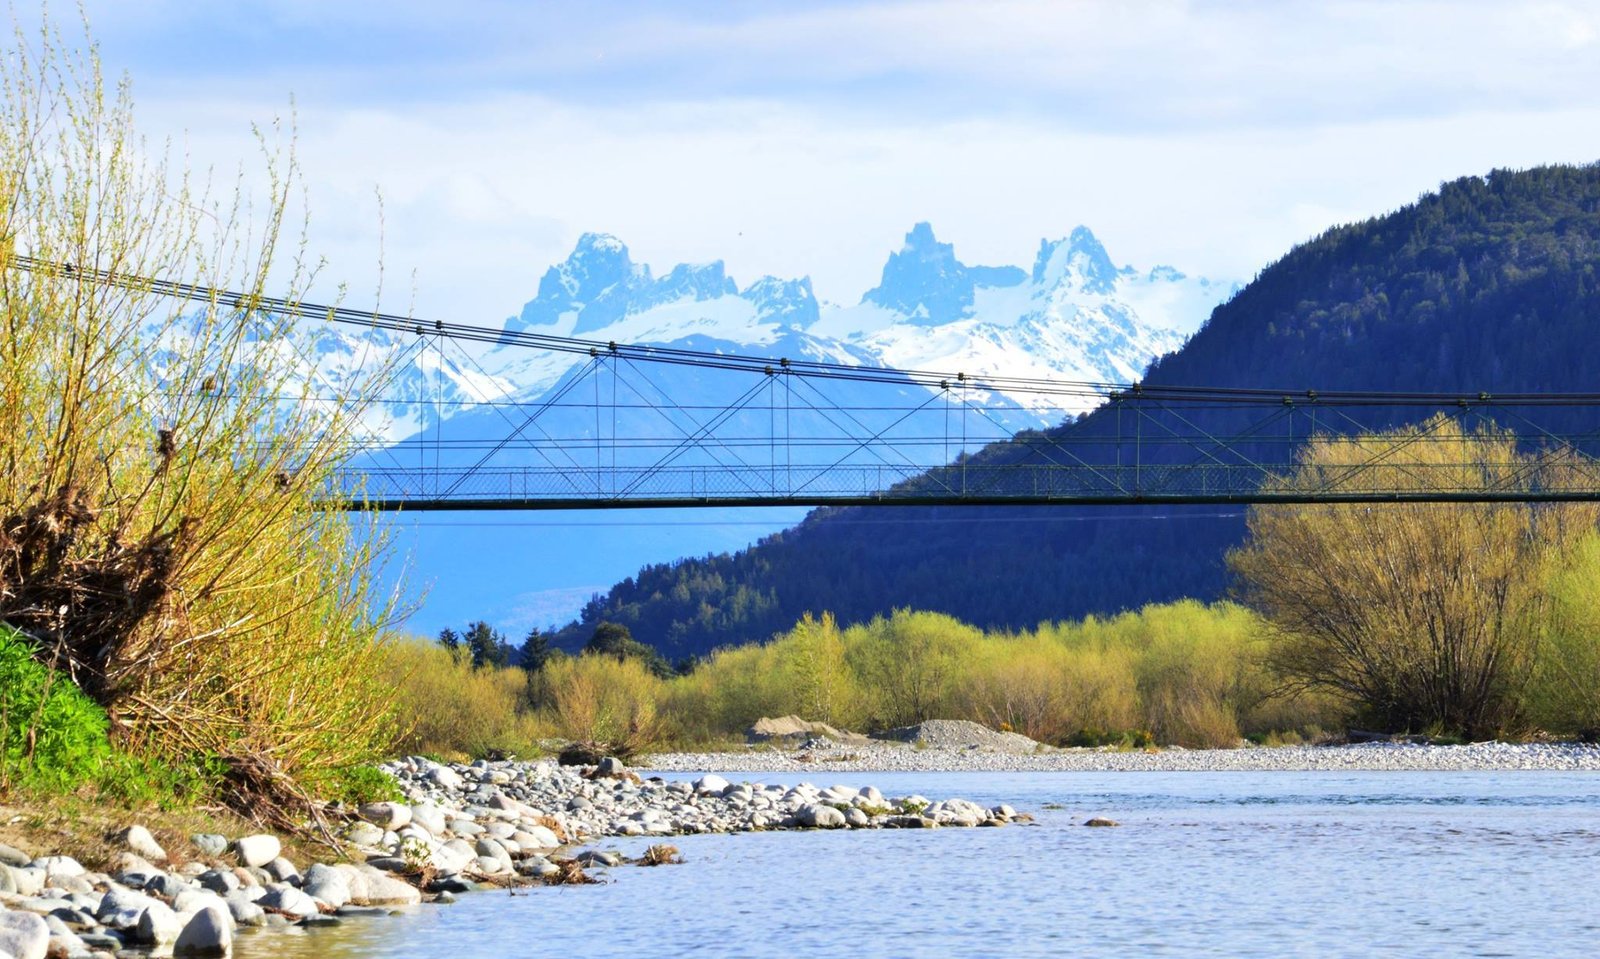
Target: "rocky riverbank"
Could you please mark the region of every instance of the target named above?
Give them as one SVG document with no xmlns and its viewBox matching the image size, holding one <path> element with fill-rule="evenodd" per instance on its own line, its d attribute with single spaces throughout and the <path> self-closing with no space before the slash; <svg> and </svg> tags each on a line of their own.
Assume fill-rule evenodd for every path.
<svg viewBox="0 0 1600 959">
<path fill-rule="evenodd" d="M 33 959 L 163 953 L 185 956 L 227 955 L 239 930 L 319 925 L 404 911 L 486 886 L 587 881 L 586 868 L 622 865 L 619 853 L 575 848 L 611 836 L 656 836 L 779 829 L 910 828 L 998 826 L 1027 817 L 1006 806 L 985 807 L 956 798 L 890 797 L 871 787 L 731 783 L 713 773 L 679 783 L 645 778 L 611 758 L 592 768 L 561 767 L 550 763 L 488 762 L 449 765 L 412 757 L 383 766 L 398 782 L 406 800 L 364 804 L 341 830 L 346 861 L 298 865 L 285 857 L 277 836 L 196 834 L 169 852 L 144 827 L 134 826 L 116 835 L 108 861 L 90 867 L 69 856 L 29 853 L 0 844 L 0 959 Z M 664 845 L 648 850 L 641 864 L 672 862 L 676 851 Z"/>
<path fill-rule="evenodd" d="M 739 751 L 655 754 L 641 761 L 651 769 L 663 771 L 713 770 L 765 774 L 869 773 L 876 772 L 1145 772 L 1577 770 L 1600 771 L 1600 745 L 1572 743 L 1525 744 L 1485 743 L 1457 746 L 1381 743 L 1190 750 L 1175 747 L 1147 750 L 1036 747 L 1028 750 L 1003 749 L 980 743 L 912 744 L 877 741 L 842 743 L 816 738 L 793 748 L 755 747 Z"/>
</svg>

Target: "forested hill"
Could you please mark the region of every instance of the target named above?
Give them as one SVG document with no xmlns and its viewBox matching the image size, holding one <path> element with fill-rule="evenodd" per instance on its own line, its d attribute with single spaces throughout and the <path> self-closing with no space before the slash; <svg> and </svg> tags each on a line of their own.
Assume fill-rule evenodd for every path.
<svg viewBox="0 0 1600 959">
<path fill-rule="evenodd" d="M 1395 213 L 1331 230 L 1291 251 L 1220 308 L 1182 349 L 1155 362 L 1146 376 L 1147 384 L 1285 388 L 1468 391 L 1595 390 L 1600 376 L 1600 165 L 1497 172 L 1458 180 Z M 799 526 L 739 553 L 646 568 L 587 605 L 581 620 L 564 630 L 560 645 L 580 645 L 599 620 L 619 621 L 671 658 L 700 654 L 721 645 L 761 640 L 808 611 L 832 610 L 845 623 L 900 607 L 943 611 L 984 627 L 1025 627 L 1043 620 L 1110 612 L 1183 596 L 1216 598 L 1227 589 L 1222 555 L 1243 533 L 1238 513 L 1207 508 L 1160 510 L 948 507 L 818 510 Z M 1107 415 L 1093 414 L 1060 430 L 1096 434 L 1107 427 Z"/>
</svg>

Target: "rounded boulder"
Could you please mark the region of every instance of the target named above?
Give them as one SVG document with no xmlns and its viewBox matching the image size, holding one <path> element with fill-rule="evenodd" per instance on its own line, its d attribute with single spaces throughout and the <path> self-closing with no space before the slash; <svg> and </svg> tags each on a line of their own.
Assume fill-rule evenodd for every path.
<svg viewBox="0 0 1600 959">
<path fill-rule="evenodd" d="M 250 867 L 262 867 L 279 857 L 281 850 L 281 842 L 273 835 L 259 834 L 240 838 L 234 842 L 235 852 L 243 866 Z"/>
</svg>

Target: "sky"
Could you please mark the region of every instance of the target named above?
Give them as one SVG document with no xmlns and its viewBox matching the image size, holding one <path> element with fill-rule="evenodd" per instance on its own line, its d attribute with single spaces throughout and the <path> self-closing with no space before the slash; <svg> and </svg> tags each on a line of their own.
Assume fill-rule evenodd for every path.
<svg viewBox="0 0 1600 959">
<path fill-rule="evenodd" d="M 1187 2 L 1180 0 L 906 0 L 894 2 L 693 2 L 598 0 L 81 0 L 107 73 L 131 80 L 139 126 L 151 145 L 202 173 L 260 188 L 256 129 L 292 122 L 310 216 L 307 249 L 325 258 L 322 297 L 343 282 L 349 306 L 412 310 L 420 317 L 496 326 L 535 295 L 540 276 L 588 230 L 613 233 L 656 270 L 722 258 L 736 281 L 809 275 L 825 301 L 856 303 L 914 223 L 927 219 L 966 263 L 1031 265 L 1040 242 L 1089 225 L 1119 265 L 1168 265 L 1223 281 L 1244 281 L 1295 245 L 1336 224 L 1385 213 L 1456 177 L 1547 163 L 1600 161 L 1600 3 L 1408 0 Z M 652 560 L 749 542 L 761 524 L 711 529 L 609 515 L 574 533 L 592 546 L 549 558 L 565 577 L 541 579 L 526 559 L 499 578 L 479 576 L 481 556 L 539 556 L 560 531 L 488 521 L 488 529 L 420 528 L 408 545 L 432 591 L 414 623 L 423 632 L 485 614 L 510 630 L 563 620 L 589 594 Z M 53 14 L 70 38 L 78 27 L 71 4 L 57 0 Z M 15 0 L 25 33 L 40 19 L 32 0 Z"/>
<path fill-rule="evenodd" d="M 966 262 L 1030 264 L 1040 241 L 1088 224 L 1120 264 L 1172 266 L 1221 279 L 1244 280 L 1292 246 L 1334 224 L 1393 210 L 1448 179 L 1501 167 L 1600 160 L 1600 4 L 1573 2 L 1182 2 L 1178 0 L 908 0 L 904 2 L 514 2 L 510 0 L 82 0 L 108 72 L 131 78 L 140 126 L 152 144 L 225 176 L 256 163 L 252 126 L 293 117 L 311 216 L 308 247 L 329 260 L 325 278 L 348 282 L 351 305 L 372 302 L 382 264 L 384 306 L 464 322 L 497 324 L 535 294 L 539 276 L 586 231 L 612 232 L 655 269 L 722 258 L 737 281 L 809 275 L 824 300 L 856 303 L 914 222 L 928 219 Z M 75 29 L 71 8 L 56 3 L 53 16 Z"/>
</svg>

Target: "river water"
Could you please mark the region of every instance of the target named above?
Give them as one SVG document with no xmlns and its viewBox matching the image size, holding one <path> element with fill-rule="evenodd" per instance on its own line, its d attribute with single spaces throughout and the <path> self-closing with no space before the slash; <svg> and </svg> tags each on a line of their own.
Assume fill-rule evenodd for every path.
<svg viewBox="0 0 1600 959">
<path fill-rule="evenodd" d="M 1037 824 L 1001 828 L 814 832 L 679 837 L 683 866 L 600 870 L 604 885 L 474 893 L 448 906 L 425 905 L 406 917 L 351 920 L 336 928 L 244 934 L 235 948 L 239 957 L 673 956 L 704 952 L 729 957 L 1254 956 L 1590 956 L 1600 952 L 1600 774 L 1533 772 L 1079 773 L 864 774 L 829 778 L 886 792 L 1010 804 L 1037 817 Z M 618 839 L 599 845 L 637 855 L 648 842 Z M 1121 828 L 1084 828 L 1089 816 L 1113 817 Z"/>
</svg>

